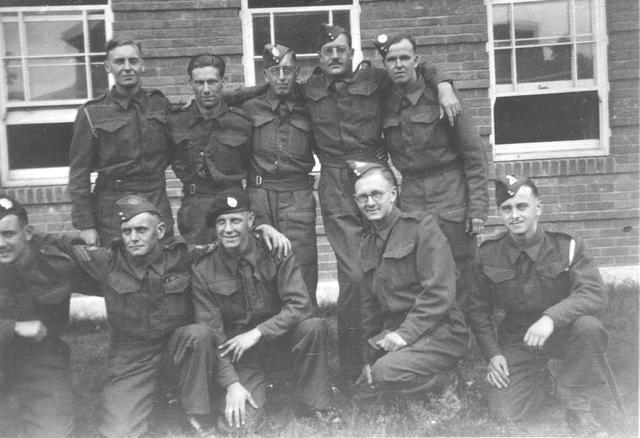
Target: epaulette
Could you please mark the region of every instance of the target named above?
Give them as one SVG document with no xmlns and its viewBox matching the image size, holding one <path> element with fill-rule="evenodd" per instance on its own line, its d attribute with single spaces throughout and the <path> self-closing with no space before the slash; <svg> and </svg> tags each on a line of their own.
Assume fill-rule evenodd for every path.
<svg viewBox="0 0 640 438">
<path fill-rule="evenodd" d="M 181 102 L 173 103 L 172 101 L 171 105 L 170 114 L 173 114 L 182 112 L 190 108 L 190 106 L 193 101 L 188 101 L 190 102 Z"/>
<path fill-rule="evenodd" d="M 85 107 L 88 105 L 92 103 L 98 102 L 106 98 L 107 94 L 102 94 L 86 101 L 80 106 Z"/>
<path fill-rule="evenodd" d="M 149 96 L 156 95 L 161 97 L 165 97 L 165 95 L 158 89 L 149 89 L 143 88 L 143 91 Z"/>
<path fill-rule="evenodd" d="M 483 245 L 488 244 L 496 242 L 500 240 L 506 236 L 507 235 L 507 231 L 503 231 L 496 234 L 488 236 L 483 236 L 482 238 L 482 242 L 480 243 L 480 247 L 485 246 Z"/>
<path fill-rule="evenodd" d="M 431 215 L 430 214 L 423 211 L 422 211 L 416 210 L 418 211 L 413 211 L 401 212 L 401 217 L 404 218 L 415 220 L 416 222 L 420 222 Z"/>
<path fill-rule="evenodd" d="M 372 67 L 372 63 L 371 62 L 367 60 L 362 60 L 356 68 L 355 71 L 360 71 L 364 70 L 369 69 Z"/>
<path fill-rule="evenodd" d="M 229 107 L 229 110 L 235 114 L 236 114 L 246 119 L 247 121 L 252 122 L 252 118 L 251 117 L 247 112 L 240 108 L 234 107 Z"/>
<path fill-rule="evenodd" d="M 187 247 L 187 244 L 185 240 L 180 236 L 173 236 L 165 240 L 161 241 L 162 246 L 168 250 L 172 250 L 177 247 L 182 246 Z"/>
<path fill-rule="evenodd" d="M 551 235 L 557 236 L 565 238 L 569 240 L 574 239 L 572 236 L 564 232 L 551 230 L 547 229 L 546 232 Z"/>
</svg>

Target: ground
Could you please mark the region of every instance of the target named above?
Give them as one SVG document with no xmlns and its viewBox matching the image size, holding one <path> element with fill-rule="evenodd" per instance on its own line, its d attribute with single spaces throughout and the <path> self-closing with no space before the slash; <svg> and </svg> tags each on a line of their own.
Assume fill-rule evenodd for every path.
<svg viewBox="0 0 640 438">
<path fill-rule="evenodd" d="M 275 376 L 270 396 L 271 403 L 269 429 L 266 435 L 276 437 L 375 436 L 572 436 L 564 420 L 563 411 L 551 395 L 536 419 L 516 424 L 497 424 L 487 417 L 486 405 L 483 399 L 485 364 L 475 346 L 470 355 L 463 360 L 459 367 L 463 407 L 459 413 L 453 412 L 450 406 L 437 398 L 407 399 L 387 398 L 356 406 L 340 394 L 334 395 L 334 404 L 344 417 L 347 423 L 340 428 L 328 429 L 310 420 L 299 420 L 293 414 L 295 403 L 287 375 Z M 625 405 L 626 415 L 620 415 L 610 394 L 603 394 L 605 410 L 603 417 L 612 436 L 638 436 L 638 297 L 640 292 L 638 286 L 627 284 L 613 288 L 609 305 L 602 319 L 610 334 L 608 356 Z M 103 322 L 82 322 L 73 324 L 65 336 L 72 349 L 72 370 L 78 403 L 76 437 L 95 437 L 100 414 L 100 391 L 104 382 L 108 335 L 108 326 Z M 179 409 L 176 405 L 166 408 L 155 417 L 155 427 L 151 436 L 159 438 L 192 436 L 180 427 Z M 335 339 L 331 341 L 331 360 L 332 376 L 338 374 L 335 356 Z M 10 424 L 0 422 L 0 436 L 12 437 Z M 335 338 L 335 320 L 330 309 L 323 309 L 327 316 Z"/>
</svg>

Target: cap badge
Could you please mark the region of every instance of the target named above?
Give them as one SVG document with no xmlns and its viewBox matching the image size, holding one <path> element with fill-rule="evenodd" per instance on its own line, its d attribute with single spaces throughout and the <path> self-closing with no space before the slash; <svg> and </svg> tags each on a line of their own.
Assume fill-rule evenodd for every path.
<svg viewBox="0 0 640 438">
<path fill-rule="evenodd" d="M 236 208 L 238 204 L 238 202 L 235 198 L 231 197 L 227 197 L 227 205 L 232 208 Z"/>
<path fill-rule="evenodd" d="M 377 42 L 381 44 L 385 44 L 388 40 L 388 36 L 385 34 L 379 34 L 377 38 Z"/>
<path fill-rule="evenodd" d="M 0 201 L 0 207 L 4 208 L 4 209 L 8 210 L 14 207 L 14 205 L 11 200 L 10 200 L 6 198 L 1 198 Z"/>
<path fill-rule="evenodd" d="M 139 200 L 138 199 L 134 197 L 130 197 L 128 200 L 128 203 L 132 205 L 135 205 L 139 204 Z"/>
</svg>

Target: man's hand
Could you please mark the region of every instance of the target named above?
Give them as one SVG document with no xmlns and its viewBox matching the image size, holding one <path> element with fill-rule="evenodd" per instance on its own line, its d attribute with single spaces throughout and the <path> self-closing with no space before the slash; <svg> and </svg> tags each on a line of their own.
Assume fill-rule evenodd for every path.
<svg viewBox="0 0 640 438">
<path fill-rule="evenodd" d="M 287 256 L 291 250 L 291 244 L 288 238 L 271 226 L 267 224 L 262 224 L 254 229 L 262 234 L 262 239 L 265 243 L 269 251 L 281 258 Z"/>
<path fill-rule="evenodd" d="M 376 344 L 386 351 L 391 352 L 396 351 L 408 345 L 406 341 L 398 334 L 395 332 L 388 332 L 384 338 L 376 342 Z"/>
<path fill-rule="evenodd" d="M 454 127 L 455 119 L 462 110 L 461 105 L 450 83 L 446 82 L 440 82 L 437 87 L 440 106 L 440 118 L 442 118 L 446 115 L 450 125 Z"/>
<path fill-rule="evenodd" d="M 547 339 L 554 332 L 554 324 L 552 319 L 548 315 L 543 315 L 539 320 L 529 327 L 524 337 L 524 343 L 531 348 L 542 349 Z"/>
<path fill-rule="evenodd" d="M 485 222 L 483 219 L 476 218 L 472 218 L 467 221 L 466 228 L 466 232 L 469 234 L 478 234 L 482 232 L 484 228 Z"/>
<path fill-rule="evenodd" d="M 228 340 L 218 348 L 222 350 L 221 356 L 225 356 L 230 353 L 231 355 L 232 362 L 238 362 L 246 351 L 258 343 L 262 336 L 261 332 L 256 328 L 255 328 L 236 336 Z"/>
<path fill-rule="evenodd" d="M 257 403 L 253 400 L 252 396 L 238 381 L 228 386 L 226 394 L 225 416 L 229 426 L 239 428 L 245 425 L 246 419 L 246 403 L 249 402 L 256 410 L 258 407 Z"/>
<path fill-rule="evenodd" d="M 506 359 L 503 355 L 494 355 L 489 361 L 488 368 L 487 379 L 490 384 L 499 388 L 507 388 L 510 383 L 508 365 Z"/>
<path fill-rule="evenodd" d="M 97 231 L 94 227 L 90 229 L 85 229 L 80 231 L 80 233 L 79 237 L 89 246 L 98 246 L 99 244 L 99 236 Z"/>
<path fill-rule="evenodd" d="M 21 337 L 31 339 L 39 342 L 47 336 L 47 329 L 41 321 L 37 320 L 31 321 L 20 321 L 15 323 L 14 330 L 15 334 Z"/>
<path fill-rule="evenodd" d="M 369 385 L 373 385 L 372 378 L 372 374 L 371 365 L 366 363 L 363 367 L 359 376 L 356 380 L 355 383 L 357 385 L 365 382 Z"/>
</svg>

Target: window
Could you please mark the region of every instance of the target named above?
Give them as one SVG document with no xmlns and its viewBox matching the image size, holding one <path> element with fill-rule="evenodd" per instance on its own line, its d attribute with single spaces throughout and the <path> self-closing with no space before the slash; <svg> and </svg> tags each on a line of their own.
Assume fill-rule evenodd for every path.
<svg viewBox="0 0 640 438">
<path fill-rule="evenodd" d="M 489 53 L 491 64 L 491 96 L 493 115 L 493 138 L 495 161 L 601 155 L 608 154 L 608 97 L 604 0 L 488 0 L 489 32 Z"/>
<path fill-rule="evenodd" d="M 3 186 L 67 183 L 68 150 L 77 107 L 88 99 L 104 93 L 110 88 L 104 65 L 104 44 L 110 33 L 110 17 L 106 1 L 65 1 L 73 6 L 56 6 L 57 2 L 0 2 L 0 51 L 3 67 L 0 71 L 0 111 L 3 115 L 0 130 L 0 174 Z M 40 4 L 40 6 L 11 6 L 11 4 Z"/>
<path fill-rule="evenodd" d="M 360 43 L 359 15 L 360 9 L 357 0 L 242 0 L 242 8 L 241 17 L 243 29 L 243 61 L 245 81 L 248 85 L 264 82 L 262 62 L 262 54 L 265 44 L 270 43 L 282 44 L 293 49 L 296 53 L 302 76 L 309 76 L 317 62 L 317 54 L 313 46 L 314 34 L 322 22 L 338 25 L 350 31 L 355 51 L 354 60 L 356 64 L 362 59 Z"/>
</svg>

